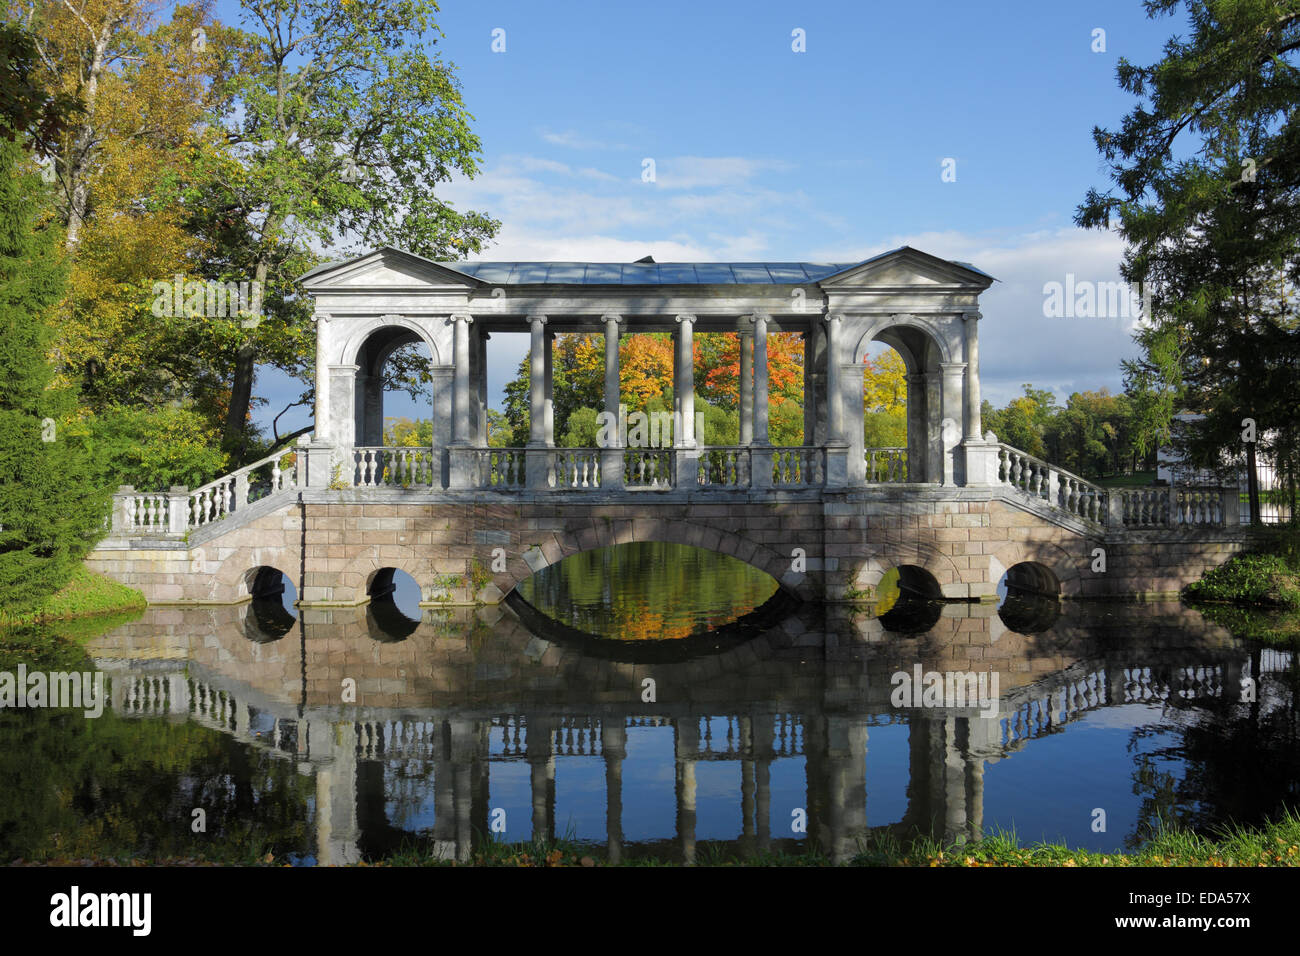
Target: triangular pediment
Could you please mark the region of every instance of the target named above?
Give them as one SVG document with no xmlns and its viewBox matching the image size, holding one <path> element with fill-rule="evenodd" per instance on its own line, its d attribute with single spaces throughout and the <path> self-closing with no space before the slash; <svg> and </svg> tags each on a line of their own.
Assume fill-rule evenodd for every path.
<svg viewBox="0 0 1300 956">
<path fill-rule="evenodd" d="M 474 288 L 483 284 L 473 277 L 409 252 L 391 247 L 384 247 L 374 252 L 348 261 L 320 266 L 308 272 L 301 281 L 304 288 L 312 292 L 331 290 L 370 289 L 402 290 L 440 288 Z"/>
<path fill-rule="evenodd" d="M 874 257 L 821 280 L 818 284 L 825 289 L 882 288 L 949 289 L 956 287 L 983 291 L 996 279 L 972 267 L 943 259 L 910 247 L 905 246 Z"/>
</svg>

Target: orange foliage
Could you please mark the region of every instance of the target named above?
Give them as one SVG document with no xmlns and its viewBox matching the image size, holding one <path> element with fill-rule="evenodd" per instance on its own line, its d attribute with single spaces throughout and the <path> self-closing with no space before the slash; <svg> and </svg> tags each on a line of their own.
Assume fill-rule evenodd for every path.
<svg viewBox="0 0 1300 956">
<path fill-rule="evenodd" d="M 721 342 L 714 355 L 702 354 L 702 336 L 695 339 L 696 367 L 704 369 L 702 392 L 724 407 L 735 408 L 738 404 L 738 386 L 740 374 L 740 337 L 738 333 L 724 333 L 719 336 Z M 772 405 L 779 405 L 788 400 L 801 401 L 803 392 L 803 363 L 804 357 L 803 336 L 798 333 L 771 333 L 767 339 L 769 390 Z"/>
</svg>

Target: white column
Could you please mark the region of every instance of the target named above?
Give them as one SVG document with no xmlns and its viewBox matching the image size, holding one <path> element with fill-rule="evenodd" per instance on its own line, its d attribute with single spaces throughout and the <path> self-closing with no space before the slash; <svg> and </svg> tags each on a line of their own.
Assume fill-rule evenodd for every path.
<svg viewBox="0 0 1300 956">
<path fill-rule="evenodd" d="M 964 475 L 958 474 L 958 450 L 962 438 L 963 404 L 963 381 L 965 374 L 965 363 L 941 363 L 942 377 L 942 418 L 940 424 L 940 438 L 943 449 L 943 484 L 951 485 L 964 480 Z"/>
<path fill-rule="evenodd" d="M 477 372 L 478 378 L 477 429 L 477 443 L 481 446 L 488 446 L 488 390 L 487 367 L 487 342 L 490 336 L 485 329 L 480 334 L 478 341 Z"/>
<path fill-rule="evenodd" d="M 907 428 L 906 452 L 908 457 L 908 482 L 928 481 L 929 477 L 926 473 L 927 457 L 926 450 L 925 375 L 921 373 L 909 373 L 905 376 L 907 385 L 907 404 L 906 408 Z"/>
<path fill-rule="evenodd" d="M 330 422 L 329 401 L 330 394 L 329 377 L 329 332 L 328 328 L 331 318 L 330 314 L 317 309 L 312 317 L 316 323 L 315 411 L 313 440 L 319 444 L 333 440 L 329 426 Z"/>
<path fill-rule="evenodd" d="M 451 315 L 454 324 L 453 357 L 454 374 L 453 419 L 453 444 L 466 445 L 470 443 L 471 432 L 470 353 L 469 328 L 474 320 L 470 315 L 462 313 Z"/>
<path fill-rule="evenodd" d="M 808 446 L 815 445 L 817 392 L 814 372 L 815 350 L 814 331 L 815 323 L 811 323 L 803 335 L 803 404 L 804 408 L 803 423 L 803 445 Z"/>
<path fill-rule="evenodd" d="M 554 424 L 553 375 L 553 351 L 554 333 L 547 333 L 544 337 L 544 436 L 546 447 L 555 447 Z"/>
<path fill-rule="evenodd" d="M 740 349 L 738 390 L 739 396 L 739 444 L 747 446 L 753 443 L 753 332 L 745 331 L 739 334 L 739 343 Z"/>
<path fill-rule="evenodd" d="M 600 454 L 601 464 L 601 489 L 607 491 L 616 491 L 624 488 L 624 452 L 622 447 L 625 437 L 621 430 L 619 349 L 621 316 L 607 313 L 603 318 L 605 325 L 605 360 L 604 405 L 606 411 L 613 415 L 616 426 L 613 441 L 600 442 L 600 432 L 598 432 L 598 444 L 603 444 Z M 612 845 L 610 852 L 614 852 Z"/>
<path fill-rule="evenodd" d="M 753 400 L 753 443 L 759 445 L 769 445 L 769 386 L 768 379 L 767 326 L 769 316 L 765 313 L 755 313 L 750 317 L 754 325 L 753 360 L 754 393 Z"/>
<path fill-rule="evenodd" d="M 682 314 L 675 317 L 678 324 L 675 370 L 676 376 L 674 387 L 675 397 L 674 403 L 677 416 L 675 423 L 675 446 L 681 448 L 693 448 L 697 444 L 694 432 L 694 399 L 693 332 L 694 315 Z"/>
<path fill-rule="evenodd" d="M 356 443 L 356 427 L 354 410 L 356 379 L 359 366 L 355 365 L 328 365 L 330 396 L 328 405 L 330 417 L 328 433 L 333 444 L 350 454 L 352 448 Z"/>
<path fill-rule="evenodd" d="M 607 314 L 602 317 L 605 323 L 604 344 L 605 369 L 604 382 L 604 408 L 617 418 L 619 413 L 620 387 L 620 374 L 619 351 L 621 315 Z"/>
<path fill-rule="evenodd" d="M 529 446 L 542 447 L 546 446 L 545 416 L 546 412 L 546 355 L 545 326 L 548 318 L 544 315 L 534 314 L 528 316 L 531 326 L 530 357 L 530 425 Z"/>
<path fill-rule="evenodd" d="M 978 322 L 981 316 L 980 311 L 966 311 L 964 318 L 966 370 L 965 434 L 967 441 L 982 442 L 981 403 L 978 362 Z"/>
<path fill-rule="evenodd" d="M 828 340 L 827 345 L 827 378 L 828 422 L 827 445 L 843 445 L 847 439 L 844 433 L 844 408 L 840 359 L 842 315 L 833 313 L 826 316 Z"/>
</svg>

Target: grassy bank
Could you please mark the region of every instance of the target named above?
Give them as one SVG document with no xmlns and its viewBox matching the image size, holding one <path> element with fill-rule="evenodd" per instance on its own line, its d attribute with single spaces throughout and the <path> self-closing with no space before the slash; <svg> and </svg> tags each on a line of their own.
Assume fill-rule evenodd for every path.
<svg viewBox="0 0 1300 956">
<path fill-rule="evenodd" d="M 1259 543 L 1253 551 L 1235 556 L 1220 567 L 1212 569 L 1184 589 L 1184 598 L 1199 609 L 1207 619 L 1227 628 L 1238 638 L 1273 643 L 1292 643 L 1300 638 L 1300 529 L 1285 526 L 1265 530 Z"/>
<path fill-rule="evenodd" d="M 861 846 L 857 854 L 840 865 L 851 867 L 1287 867 L 1300 866 L 1300 816 L 1288 813 L 1277 821 L 1259 828 L 1233 828 L 1210 838 L 1179 829 L 1166 830 L 1132 853 L 1101 853 L 1073 849 L 1061 844 L 1039 843 L 1022 846 L 1012 834 L 997 834 L 975 843 L 945 845 L 923 838 L 905 846 L 886 837 Z M 610 866 L 598 847 L 566 838 L 552 841 L 486 842 L 476 849 L 468 861 L 454 862 L 436 858 L 425 849 L 403 848 L 378 861 L 358 866 L 587 867 Z M 10 865 L 185 866 L 284 866 L 290 861 L 253 846 L 214 847 L 202 856 L 146 858 L 128 854 L 89 858 L 43 856 L 37 860 L 9 860 Z M 770 852 L 739 856 L 727 845 L 701 841 L 696 848 L 696 866 L 787 867 L 818 867 L 835 865 L 815 847 L 804 853 Z M 650 855 L 631 855 L 618 866 L 679 866 L 677 860 Z"/>
<path fill-rule="evenodd" d="M 144 596 L 138 591 L 78 566 L 69 582 L 62 588 L 28 611 L 16 614 L 0 607 L 0 628 L 63 621 L 92 616 L 142 610 L 146 605 Z"/>
<path fill-rule="evenodd" d="M 846 866 L 966 867 L 983 866 L 1051 867 L 1248 866 L 1300 866 L 1300 817 L 1289 813 L 1279 821 L 1259 829 L 1232 829 L 1210 839 L 1182 830 L 1167 830 L 1133 853 L 1095 853 L 1044 842 L 1022 847 L 1013 835 L 1000 834 L 972 844 L 946 846 L 931 840 L 918 840 L 906 847 L 886 838 L 861 847 L 858 854 L 846 862 Z M 539 866 L 603 866 L 609 864 L 595 855 L 593 848 L 573 841 L 560 840 L 555 842 L 489 843 L 476 850 L 469 862 L 455 865 L 524 867 Z M 804 854 L 768 853 L 742 858 L 729 856 L 720 846 L 703 841 L 697 846 L 696 865 L 775 866 L 830 866 L 831 860 L 814 849 Z M 406 849 L 374 865 L 395 866 L 454 865 L 417 851 Z M 670 861 L 651 857 L 630 859 L 621 865 L 634 866 L 675 865 Z"/>
</svg>

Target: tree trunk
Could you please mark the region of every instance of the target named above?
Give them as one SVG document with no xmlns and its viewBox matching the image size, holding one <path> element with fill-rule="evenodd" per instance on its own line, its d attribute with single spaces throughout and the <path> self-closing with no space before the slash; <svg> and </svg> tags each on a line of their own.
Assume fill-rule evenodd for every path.
<svg viewBox="0 0 1300 956">
<path fill-rule="evenodd" d="M 247 448 L 247 422 L 256 370 L 257 346 L 251 333 L 237 349 L 232 381 L 230 402 L 222 440 L 223 450 L 234 457 L 233 466 L 243 465 Z M 263 259 L 257 262 L 254 271 L 254 280 L 264 292 L 269 263 Z"/>
<path fill-rule="evenodd" d="M 88 208 L 88 191 L 87 180 L 91 164 L 90 155 L 95 136 L 94 115 L 99 79 L 104 67 L 104 59 L 109 37 L 118 24 L 108 25 L 94 41 L 94 50 L 82 92 L 85 109 L 85 120 L 79 127 L 69 156 L 65 157 L 66 174 L 70 185 L 66 228 L 65 251 L 73 251 L 77 245 Z"/>
</svg>

